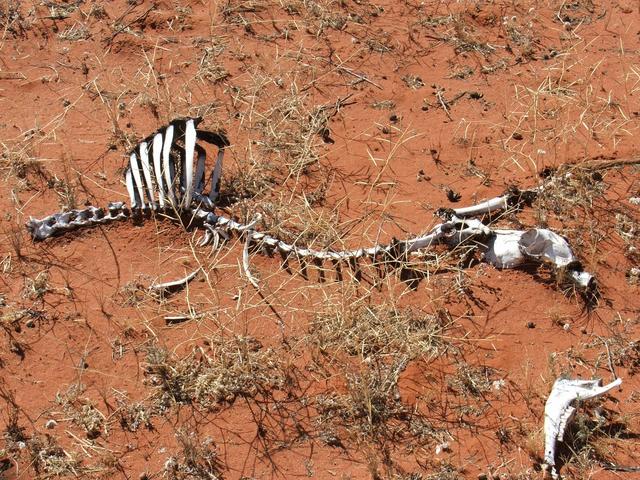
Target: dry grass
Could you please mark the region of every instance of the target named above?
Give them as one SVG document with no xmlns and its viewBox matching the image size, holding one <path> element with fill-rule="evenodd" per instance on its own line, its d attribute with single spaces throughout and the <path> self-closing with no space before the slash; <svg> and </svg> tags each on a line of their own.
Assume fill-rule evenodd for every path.
<svg viewBox="0 0 640 480">
<path fill-rule="evenodd" d="M 196 404 L 203 408 L 214 409 L 231 404 L 239 397 L 253 398 L 260 395 L 268 395 L 274 391 L 285 389 L 290 383 L 287 367 L 272 349 L 263 349 L 259 342 L 247 337 L 236 337 L 231 339 L 215 338 L 209 339 L 209 350 L 200 348 L 182 359 L 176 358 L 165 350 L 157 346 L 148 347 L 145 371 L 156 392 L 153 402 L 160 410 L 168 409 L 177 404 Z"/>
<path fill-rule="evenodd" d="M 426 359 L 445 354 L 448 349 L 452 348 L 445 338 L 447 330 L 451 327 L 452 320 L 445 310 L 432 314 L 409 308 L 399 309 L 388 305 L 374 306 L 334 305 L 332 311 L 324 312 L 316 316 L 311 325 L 310 339 L 317 344 L 317 348 L 324 353 L 341 352 L 365 358 L 376 358 L 392 356 L 404 356 L 408 359 L 422 358 Z"/>
</svg>

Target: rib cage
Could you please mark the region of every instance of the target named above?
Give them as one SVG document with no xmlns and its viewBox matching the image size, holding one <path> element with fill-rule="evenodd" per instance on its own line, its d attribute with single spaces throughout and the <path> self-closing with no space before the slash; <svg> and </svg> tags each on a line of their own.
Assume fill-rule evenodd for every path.
<svg viewBox="0 0 640 480">
<path fill-rule="evenodd" d="M 229 145 L 227 138 L 223 134 L 196 129 L 200 119 L 187 118 L 175 120 L 142 140 L 129 154 L 129 165 L 125 173 L 125 178 L 131 209 L 150 210 L 168 209 L 187 210 L 192 207 L 192 203 L 197 203 L 200 208 L 212 209 L 215 201 L 219 194 L 219 184 L 225 147 Z M 203 193 L 205 186 L 205 172 L 206 150 L 197 143 L 198 138 L 206 142 L 216 145 L 220 149 L 211 177 L 211 187 L 208 195 Z"/>
<path fill-rule="evenodd" d="M 254 231 L 253 225 L 247 225 L 214 213 L 215 202 L 219 194 L 224 150 L 229 144 L 225 134 L 196 129 L 201 119 L 195 118 L 182 118 L 175 120 L 143 139 L 129 154 L 129 165 L 124 174 L 126 187 L 130 200 L 130 209 L 122 202 L 111 202 L 106 210 L 94 207 L 53 214 L 42 219 L 30 219 L 26 226 L 35 241 L 40 241 L 78 228 L 104 224 L 128 218 L 145 212 L 162 211 L 173 217 L 188 216 L 189 224 L 205 228 L 205 235 L 199 245 L 213 244 L 216 248 L 221 238 L 228 239 L 232 234 L 245 237 L 247 241 L 269 253 L 276 251 L 285 259 L 293 257 L 304 263 L 310 260 L 320 266 L 328 260 L 339 272 L 339 264 L 347 262 L 354 271 L 358 270 L 357 262 L 365 257 L 375 264 L 389 264 L 402 265 L 409 255 L 438 244 L 444 244 L 451 248 L 464 243 L 468 243 L 481 249 L 485 261 L 501 268 L 517 267 L 526 261 L 551 264 L 556 269 L 563 270 L 566 278 L 583 291 L 594 292 L 595 282 L 591 274 L 583 271 L 565 239 L 546 229 L 534 229 L 527 231 L 501 230 L 491 229 L 475 217 L 481 216 L 490 220 L 496 213 L 530 204 L 546 186 L 521 191 L 512 187 L 503 195 L 469 207 L 454 209 L 439 209 L 436 213 L 444 220 L 426 234 L 405 240 L 395 240 L 388 244 L 342 251 L 316 250 L 287 243 L 266 233 Z M 205 194 L 206 174 L 206 150 L 197 143 L 199 139 L 218 147 L 218 154 L 210 178 L 210 190 Z M 534 255 L 530 238 L 541 238 Z M 560 262 L 555 256 L 555 250 L 565 252 Z"/>
</svg>

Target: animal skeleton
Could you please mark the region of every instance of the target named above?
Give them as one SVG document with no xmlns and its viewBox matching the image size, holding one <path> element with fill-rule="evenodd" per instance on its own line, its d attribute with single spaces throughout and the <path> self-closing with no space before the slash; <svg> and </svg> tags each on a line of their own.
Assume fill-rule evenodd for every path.
<svg viewBox="0 0 640 480">
<path fill-rule="evenodd" d="M 514 268 L 528 261 L 549 264 L 582 291 L 594 293 L 595 281 L 592 275 L 584 271 L 564 238 L 549 230 L 537 228 L 526 231 L 492 229 L 475 217 L 486 217 L 490 221 L 495 213 L 529 204 L 544 190 L 544 186 L 523 191 L 512 188 L 503 195 L 469 207 L 454 209 L 440 209 L 437 213 L 444 220 L 426 234 L 405 240 L 395 240 L 389 244 L 343 251 L 317 250 L 286 243 L 265 233 L 254 230 L 256 221 L 244 224 L 215 213 L 215 202 L 218 197 L 224 150 L 230 144 L 223 133 L 196 129 L 200 119 L 184 118 L 175 120 L 145 138 L 129 153 L 129 165 L 125 173 L 125 182 L 130 200 L 130 209 L 122 202 L 111 202 L 106 210 L 91 206 L 84 209 L 57 213 L 41 219 L 30 218 L 27 227 L 34 240 L 39 241 L 79 228 L 110 223 L 153 211 L 186 219 L 188 225 L 197 225 L 205 230 L 200 246 L 210 244 L 217 248 L 221 240 L 228 240 L 232 234 L 245 237 L 246 242 L 243 257 L 245 272 L 252 283 L 257 282 L 248 269 L 248 244 L 257 245 L 269 253 L 277 251 L 285 258 L 294 257 L 303 262 L 311 260 L 320 266 L 328 260 L 339 270 L 340 263 L 349 263 L 355 270 L 360 259 L 367 258 L 377 264 L 397 264 L 421 250 L 441 243 L 451 248 L 470 242 L 479 248 L 485 261 L 499 268 Z M 205 183 L 206 150 L 197 143 L 199 139 L 218 147 L 217 159 L 210 177 L 210 192 L 204 193 Z"/>
<path fill-rule="evenodd" d="M 590 380 L 564 379 L 556 379 L 545 406 L 545 418 L 544 422 L 545 442 L 545 449 L 544 460 L 546 469 L 551 469 L 551 475 L 556 480 L 559 476 L 555 463 L 557 442 L 563 441 L 566 430 L 576 412 L 577 404 L 581 401 L 601 396 L 622 383 L 620 378 L 604 386 L 601 380 Z"/>
</svg>

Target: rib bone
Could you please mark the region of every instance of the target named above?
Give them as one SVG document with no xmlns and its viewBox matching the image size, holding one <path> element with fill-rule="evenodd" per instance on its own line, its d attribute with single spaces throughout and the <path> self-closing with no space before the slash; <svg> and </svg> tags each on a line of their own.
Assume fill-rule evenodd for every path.
<svg viewBox="0 0 640 480">
<path fill-rule="evenodd" d="M 151 285 L 149 288 L 151 291 L 162 294 L 173 293 L 183 288 L 192 280 L 193 280 L 200 270 L 200 267 L 188 275 L 181 279 L 169 282 L 159 284 Z"/>
</svg>

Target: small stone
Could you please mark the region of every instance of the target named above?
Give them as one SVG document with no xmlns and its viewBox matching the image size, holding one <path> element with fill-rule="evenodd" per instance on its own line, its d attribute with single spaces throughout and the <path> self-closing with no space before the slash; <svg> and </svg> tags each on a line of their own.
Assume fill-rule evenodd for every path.
<svg viewBox="0 0 640 480">
<path fill-rule="evenodd" d="M 564 331 L 569 331 L 571 327 L 570 323 L 566 322 L 563 326 Z"/>
<path fill-rule="evenodd" d="M 450 450 L 450 446 L 449 442 L 444 442 L 436 446 L 435 450 L 435 454 L 438 455 L 444 452 L 449 452 Z"/>
<path fill-rule="evenodd" d="M 493 389 L 497 391 L 499 391 L 506 386 L 506 383 L 504 379 L 500 379 L 492 382 Z"/>
<path fill-rule="evenodd" d="M 523 139 L 523 135 L 517 132 L 516 132 L 512 134 L 512 138 L 515 140 L 521 140 Z"/>
<path fill-rule="evenodd" d="M 35 321 L 33 319 L 29 319 L 25 322 L 25 326 L 28 328 L 35 328 Z"/>
<path fill-rule="evenodd" d="M 54 419 L 49 419 L 45 424 L 45 428 L 47 429 L 51 429 L 55 428 L 58 424 Z"/>
<path fill-rule="evenodd" d="M 536 326 L 536 324 L 534 322 L 530 321 L 528 323 L 527 321 L 526 327 L 530 329 L 534 329 Z"/>
</svg>

